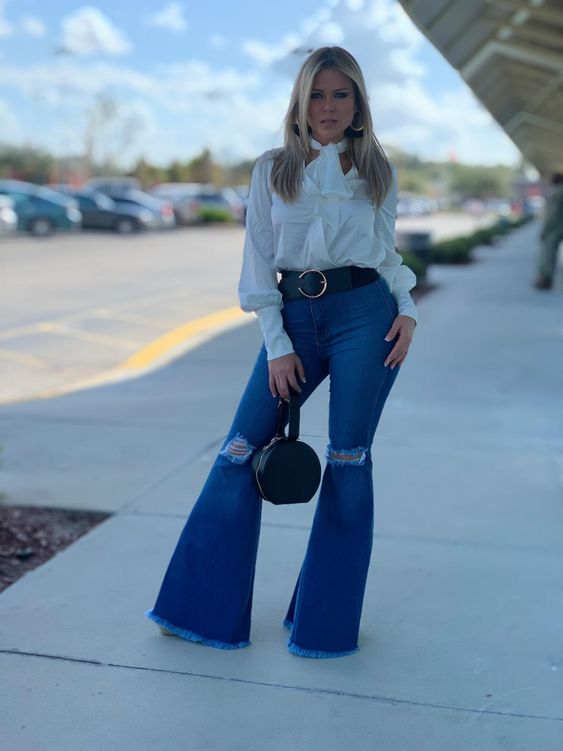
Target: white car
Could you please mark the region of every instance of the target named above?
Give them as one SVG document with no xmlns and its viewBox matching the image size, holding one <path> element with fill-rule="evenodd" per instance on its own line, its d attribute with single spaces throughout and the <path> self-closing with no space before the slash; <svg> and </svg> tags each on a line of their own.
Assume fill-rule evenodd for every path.
<svg viewBox="0 0 563 751">
<path fill-rule="evenodd" d="M 0 195 L 0 235 L 5 235 L 16 231 L 18 222 L 17 214 L 13 209 L 13 200 L 7 196 Z"/>
</svg>

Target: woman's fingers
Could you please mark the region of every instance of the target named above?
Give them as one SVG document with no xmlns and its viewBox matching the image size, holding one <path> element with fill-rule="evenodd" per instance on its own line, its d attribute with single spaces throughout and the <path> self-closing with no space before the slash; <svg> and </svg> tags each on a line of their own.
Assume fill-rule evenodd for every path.
<svg viewBox="0 0 563 751">
<path fill-rule="evenodd" d="M 306 378 L 304 368 L 302 363 L 300 359 L 298 357 L 297 360 L 297 369 L 301 382 L 306 382 Z"/>
<path fill-rule="evenodd" d="M 393 348 L 383 363 L 385 367 L 390 366 L 392 369 L 403 362 L 407 355 L 410 343 L 406 337 L 399 336 L 399 337 Z"/>
<path fill-rule="evenodd" d="M 276 386 L 275 379 L 273 373 L 270 372 L 269 377 L 269 388 L 272 395 L 275 399 L 277 396 Z"/>
<path fill-rule="evenodd" d="M 383 363 L 385 367 L 390 366 L 392 369 L 398 365 L 402 364 L 407 356 L 416 323 L 411 317 L 398 315 L 385 339 L 390 341 L 396 333 L 398 337 L 393 348 Z"/>
<path fill-rule="evenodd" d="M 289 385 L 296 391 L 301 394 L 298 378 L 303 382 L 307 382 L 301 360 L 294 352 L 289 355 L 285 356 L 269 361 L 269 387 L 274 398 L 279 396 L 287 401 L 289 400 Z"/>
<path fill-rule="evenodd" d="M 405 359 L 407 355 L 408 351 L 408 346 L 406 349 L 400 348 L 397 344 L 391 352 L 387 358 L 384 363 L 385 367 L 390 366 L 392 370 L 396 366 L 402 363 Z"/>
</svg>

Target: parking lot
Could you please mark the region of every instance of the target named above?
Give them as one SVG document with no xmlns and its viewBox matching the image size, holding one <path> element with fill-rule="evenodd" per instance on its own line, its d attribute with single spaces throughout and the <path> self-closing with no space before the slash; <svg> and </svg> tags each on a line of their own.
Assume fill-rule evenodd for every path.
<svg viewBox="0 0 563 751">
<path fill-rule="evenodd" d="M 227 327 L 251 322 L 255 317 L 240 311 L 237 290 L 245 227 L 234 224 L 218 224 L 123 236 L 85 231 L 35 239 L 24 235 L 0 241 L 3 290 L 0 302 L 0 402 L 6 403 L 62 393 L 88 383 L 127 377 L 146 370 Z M 445 213 L 422 217 L 400 218 L 396 229 L 421 229 L 433 231 L 436 239 L 467 233 L 492 219 L 464 214 Z"/>
</svg>

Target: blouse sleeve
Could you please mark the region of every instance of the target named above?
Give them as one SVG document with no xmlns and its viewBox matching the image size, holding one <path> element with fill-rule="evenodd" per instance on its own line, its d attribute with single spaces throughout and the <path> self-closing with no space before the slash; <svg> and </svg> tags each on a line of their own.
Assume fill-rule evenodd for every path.
<svg viewBox="0 0 563 751">
<path fill-rule="evenodd" d="M 408 266 L 404 265 L 402 257 L 395 249 L 395 232 L 396 212 L 398 193 L 396 170 L 393 165 L 392 170 L 393 175 L 391 186 L 383 203 L 375 213 L 375 235 L 380 244 L 384 247 L 386 254 L 384 259 L 377 269 L 380 274 L 387 282 L 391 292 L 397 301 L 399 314 L 411 317 L 417 322 L 417 308 L 409 292 L 416 284 L 416 275 Z"/>
<path fill-rule="evenodd" d="M 246 224 L 242 266 L 239 280 L 238 291 L 241 309 L 246 312 L 255 312 L 258 318 L 269 360 L 294 352 L 293 344 L 284 329 L 281 311 L 283 304 L 282 294 L 277 287 L 278 282 L 276 269 L 274 263 L 274 241 L 271 217 L 271 193 L 269 185 L 268 160 L 262 155 L 257 161 L 252 173 L 246 213 Z"/>
</svg>

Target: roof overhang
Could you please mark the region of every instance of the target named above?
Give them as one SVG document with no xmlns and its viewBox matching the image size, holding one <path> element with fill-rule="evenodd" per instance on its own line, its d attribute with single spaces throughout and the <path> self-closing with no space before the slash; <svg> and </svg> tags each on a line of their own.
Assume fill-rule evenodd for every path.
<svg viewBox="0 0 563 751">
<path fill-rule="evenodd" d="M 563 171 L 563 3 L 559 0 L 398 0 L 418 27 L 458 72 L 529 162 L 544 174 L 557 169 Z"/>
</svg>

